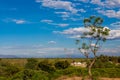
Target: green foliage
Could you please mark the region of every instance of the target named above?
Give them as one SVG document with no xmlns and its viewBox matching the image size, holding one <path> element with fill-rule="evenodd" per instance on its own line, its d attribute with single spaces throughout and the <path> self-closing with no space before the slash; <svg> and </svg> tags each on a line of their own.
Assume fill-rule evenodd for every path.
<svg viewBox="0 0 120 80">
<path fill-rule="evenodd" d="M 17 67 L 12 65 L 11 66 L 7 66 L 5 69 L 5 73 L 6 71 L 5 75 L 10 76 L 12 76 L 21 70 Z"/>
<path fill-rule="evenodd" d="M 7 62 L 4 62 L 4 60 L 1 61 L 3 61 L 1 65 L 0 66 L 0 80 L 56 80 L 59 78 L 57 77 L 66 76 L 77 76 L 88 77 L 88 73 L 86 68 L 83 68 L 71 66 L 65 69 L 57 69 L 55 70 L 49 69 L 48 66 L 54 68 L 53 64 L 52 64 L 47 60 L 45 60 L 41 59 L 44 61 L 38 62 L 43 64 L 41 65 L 47 65 L 47 68 L 45 66 L 45 70 L 41 68 L 39 67 L 40 69 L 39 70 L 33 69 L 26 69 L 22 68 L 22 69 L 18 67 L 15 65 L 13 65 Z M 103 56 L 98 57 L 97 62 L 97 66 L 99 63 L 99 66 L 93 68 L 92 70 L 93 78 L 94 80 L 98 80 L 99 76 L 100 78 L 103 77 L 107 77 L 120 78 L 120 64 L 118 63 L 114 63 L 114 57 L 113 59 L 113 63 L 111 60 L 109 63 L 110 57 L 111 56 L 105 56 L 101 55 Z M 54 63 L 58 63 L 57 62 L 66 60 L 67 59 L 61 60 L 63 59 L 60 59 L 56 61 L 55 60 L 57 59 L 54 59 L 50 62 Z M 116 57 L 118 61 L 118 59 L 120 57 Z M 51 70 L 53 71 L 48 71 L 49 70 Z M 86 78 L 85 78 L 85 80 L 88 79 Z M 69 58 L 68 60 L 70 60 Z M 48 69 L 48 70 L 46 70 L 46 69 Z M 101 65 L 103 66 L 100 66 Z"/>
<path fill-rule="evenodd" d="M 31 79 L 34 74 L 34 71 L 27 69 L 23 71 L 23 80 Z"/>
<path fill-rule="evenodd" d="M 20 72 L 16 74 L 13 76 L 12 76 L 11 80 L 23 80 L 23 74 L 21 70 Z"/>
<path fill-rule="evenodd" d="M 99 55 L 101 56 L 97 57 L 97 59 L 94 65 L 92 66 L 95 68 L 116 68 L 114 67 L 119 68 L 120 66 L 120 65 L 118 61 L 119 59 L 119 57 L 117 57 L 113 56 L 115 57 L 111 56 Z"/>
<path fill-rule="evenodd" d="M 97 56 L 97 59 L 94 65 L 92 66 L 95 68 L 112 68 L 116 67 L 116 63 L 115 63 L 111 61 L 109 61 L 109 59 L 110 57 L 102 55 L 101 54 L 98 58 Z"/>
<path fill-rule="evenodd" d="M 18 73 L 11 78 L 11 80 L 49 80 L 49 78 L 47 76 L 48 74 L 42 71 L 38 71 L 29 69 L 26 69 Z"/>
<path fill-rule="evenodd" d="M 60 69 L 65 69 L 69 67 L 70 65 L 70 63 L 69 62 L 65 60 L 66 61 L 59 61 L 54 64 L 55 66 L 55 68 Z"/>
<path fill-rule="evenodd" d="M 42 71 L 36 71 L 32 78 L 32 80 L 50 80 L 50 79 L 47 73 L 46 73 Z"/>
<path fill-rule="evenodd" d="M 10 77 L 19 72 L 20 70 L 18 67 L 9 63 L 3 62 L 1 62 L 0 65 L 0 76 L 6 77 Z"/>
<path fill-rule="evenodd" d="M 103 64 L 99 61 L 97 61 L 101 63 L 97 64 L 99 63 L 94 64 L 96 61 L 97 57 L 97 53 L 100 48 L 102 43 L 106 41 L 108 34 L 109 36 L 110 29 L 106 27 L 101 26 L 103 22 L 103 19 L 99 17 L 93 16 L 92 16 L 88 18 L 85 18 L 83 22 L 84 22 L 84 27 L 86 28 L 86 32 L 85 32 L 82 34 L 83 38 L 80 37 L 80 40 L 83 42 L 79 43 L 79 40 L 76 40 L 77 45 L 79 46 L 78 49 L 88 60 L 90 52 L 92 54 L 94 58 L 93 57 L 92 61 L 87 61 L 89 62 L 88 67 L 88 71 L 90 79 L 92 76 L 91 68 L 94 66 L 95 67 L 101 67 L 101 64 Z M 111 66 L 109 63 L 109 67 L 111 67 Z"/>
<path fill-rule="evenodd" d="M 120 78 L 120 69 L 118 68 L 101 68 L 99 69 L 97 68 L 92 71 L 94 72 L 95 71 L 99 72 L 100 76 L 98 77 L 108 77 L 113 78 L 111 77 L 116 78 L 114 77 L 119 78 Z"/>
<path fill-rule="evenodd" d="M 38 67 L 42 70 L 50 73 L 55 71 L 55 69 L 52 65 L 52 64 L 47 61 L 49 60 L 44 60 L 45 61 L 41 61 L 39 64 L 38 62 Z"/>
<path fill-rule="evenodd" d="M 27 63 L 25 64 L 25 68 L 28 69 L 37 69 L 37 65 L 38 61 L 36 59 L 32 58 L 28 59 L 27 58 Z"/>
</svg>

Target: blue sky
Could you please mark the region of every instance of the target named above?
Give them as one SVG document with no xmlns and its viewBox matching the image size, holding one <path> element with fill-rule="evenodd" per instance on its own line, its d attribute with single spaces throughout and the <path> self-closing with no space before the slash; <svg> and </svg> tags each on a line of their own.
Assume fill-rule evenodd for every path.
<svg viewBox="0 0 120 80">
<path fill-rule="evenodd" d="M 110 55 L 115 55 L 120 56 L 120 5 L 120 0 L 1 0 L 0 5 L 0 55 L 15 55 L 20 56 L 41 57 L 55 57 L 71 55 L 72 56 L 83 56 L 76 50 L 77 46 L 75 45 L 75 41 L 76 37 L 80 34 L 80 32 L 84 31 L 83 26 L 83 19 L 92 15 L 101 16 L 104 20 L 103 26 L 109 27 L 111 30 L 108 42 L 105 43 L 100 53 Z"/>
</svg>

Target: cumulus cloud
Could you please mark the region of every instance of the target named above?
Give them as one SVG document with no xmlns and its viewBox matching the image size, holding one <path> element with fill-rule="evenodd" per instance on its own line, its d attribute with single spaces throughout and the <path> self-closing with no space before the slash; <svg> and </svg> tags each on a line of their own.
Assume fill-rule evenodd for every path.
<svg viewBox="0 0 120 80">
<path fill-rule="evenodd" d="M 74 8 L 72 2 L 68 1 L 54 0 L 36 0 L 37 3 L 41 3 L 43 7 L 46 7 L 56 9 L 61 9 L 72 12 L 73 13 L 77 13 L 77 9 Z"/>
<path fill-rule="evenodd" d="M 71 35 L 76 35 L 80 34 L 80 35 L 85 32 L 90 30 L 87 29 L 82 27 L 78 27 L 80 28 L 72 28 L 62 31 L 63 32 L 58 31 L 54 31 L 54 32 L 62 34 Z"/>
<path fill-rule="evenodd" d="M 102 10 L 98 10 L 98 13 L 100 13 L 110 18 L 119 18 L 120 20 L 120 9 L 119 11 L 111 10 L 104 10 L 106 11 Z"/>
<path fill-rule="evenodd" d="M 54 31 L 54 33 L 64 34 L 65 35 L 69 35 L 70 38 L 80 38 L 83 33 L 85 32 L 89 32 L 89 29 L 87 29 L 83 27 L 80 27 L 76 28 L 72 28 L 62 31 Z M 109 36 L 108 35 L 107 39 L 119 39 L 120 37 L 120 30 L 111 30 Z"/>
<path fill-rule="evenodd" d="M 120 39 L 120 30 L 112 30 L 111 29 L 110 34 L 108 37 L 108 39 Z"/>
</svg>

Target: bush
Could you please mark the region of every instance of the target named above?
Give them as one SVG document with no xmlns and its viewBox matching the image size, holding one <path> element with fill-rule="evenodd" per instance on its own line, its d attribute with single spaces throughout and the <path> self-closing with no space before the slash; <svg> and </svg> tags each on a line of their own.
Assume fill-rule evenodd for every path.
<svg viewBox="0 0 120 80">
<path fill-rule="evenodd" d="M 102 62 L 102 60 L 98 59 L 93 66 L 93 68 L 112 68 L 116 67 L 115 63 L 108 61 L 110 62 Z"/>
<path fill-rule="evenodd" d="M 23 80 L 31 79 L 34 74 L 34 71 L 27 69 L 23 71 Z"/>
<path fill-rule="evenodd" d="M 37 69 L 37 65 L 38 61 L 36 59 L 32 58 L 28 59 L 27 58 L 27 62 L 25 66 L 26 69 Z"/>
<path fill-rule="evenodd" d="M 11 66 L 7 66 L 5 69 L 5 76 L 6 74 L 9 78 L 9 76 L 12 76 L 21 70 L 17 67 L 12 65 Z"/>
<path fill-rule="evenodd" d="M 50 73 L 55 71 L 55 69 L 52 65 L 52 64 L 47 61 L 49 60 L 43 60 L 45 61 L 41 61 L 38 65 L 38 67 L 42 70 Z"/>
<path fill-rule="evenodd" d="M 70 65 L 71 64 L 67 61 L 59 61 L 54 64 L 55 68 L 60 69 L 65 69 L 69 67 Z"/>
</svg>

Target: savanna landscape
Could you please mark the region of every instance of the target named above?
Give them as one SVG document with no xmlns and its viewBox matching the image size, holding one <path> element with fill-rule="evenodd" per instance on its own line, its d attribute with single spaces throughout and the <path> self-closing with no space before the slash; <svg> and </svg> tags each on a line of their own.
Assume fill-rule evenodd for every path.
<svg viewBox="0 0 120 80">
<path fill-rule="evenodd" d="M 1 0 L 0 3 L 0 80 L 120 80 L 120 5 L 120 0 Z"/>
<path fill-rule="evenodd" d="M 72 64 L 74 60 L 76 62 L 80 62 L 82 63 L 86 62 L 86 59 L 82 59 L 66 58 L 59 58 L 49 59 L 51 58 L 46 59 L 42 58 L 43 59 L 35 58 L 26 58 L 24 59 L 1 59 L 0 62 L 0 80 L 89 80 L 88 77 L 88 73 L 86 67 L 78 66 L 71 65 L 71 62 Z M 101 55 L 102 56 L 97 57 L 97 60 L 94 65 L 92 71 L 94 78 L 94 80 L 119 80 L 120 78 L 120 57 L 113 57 Z"/>
</svg>

